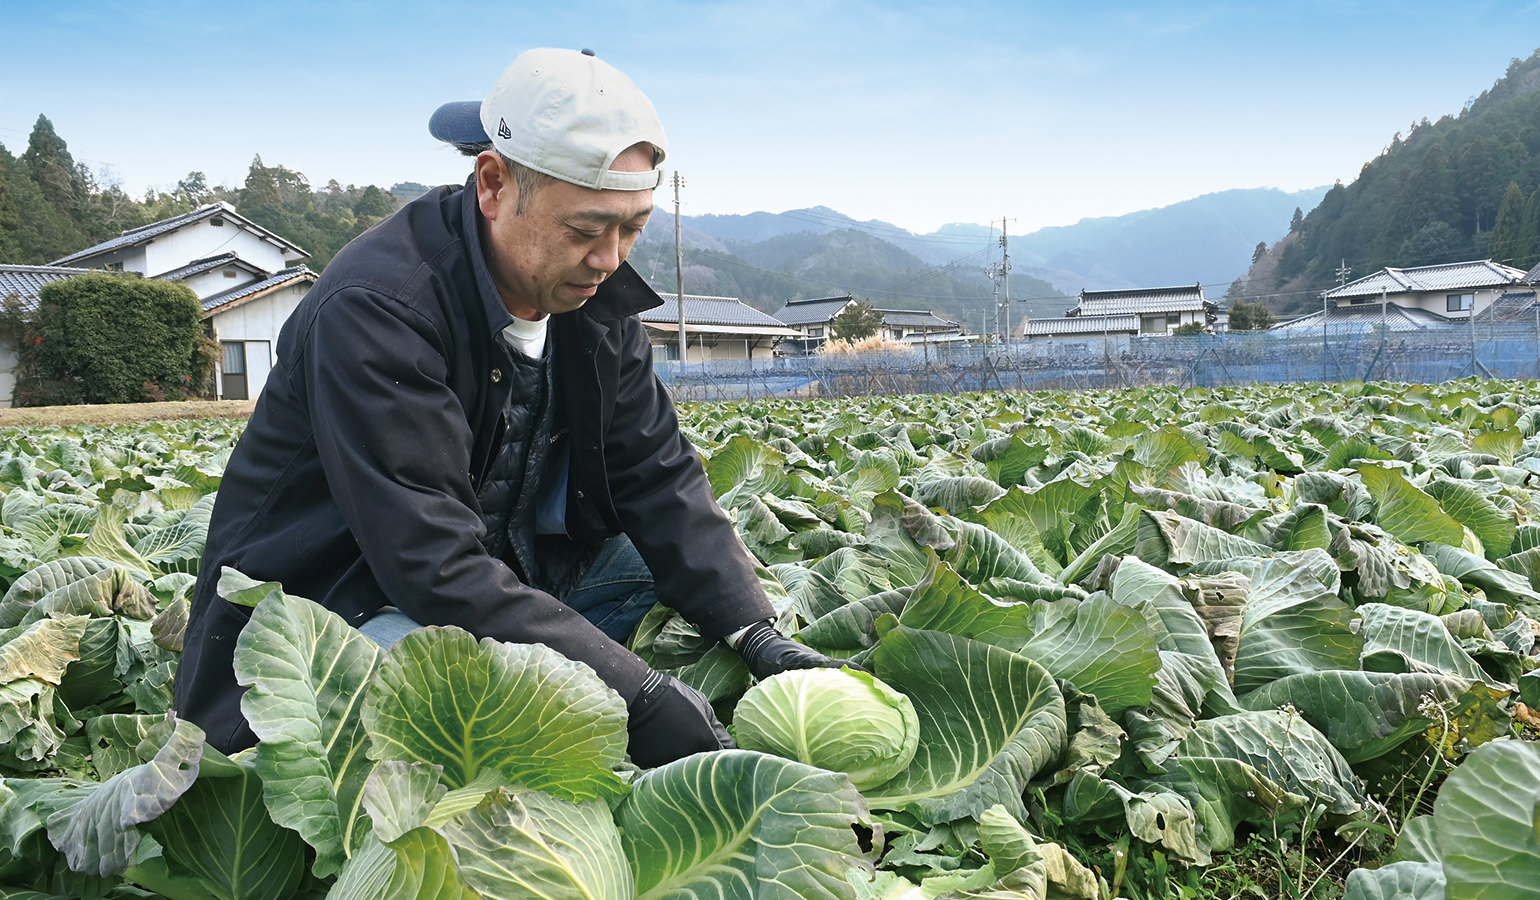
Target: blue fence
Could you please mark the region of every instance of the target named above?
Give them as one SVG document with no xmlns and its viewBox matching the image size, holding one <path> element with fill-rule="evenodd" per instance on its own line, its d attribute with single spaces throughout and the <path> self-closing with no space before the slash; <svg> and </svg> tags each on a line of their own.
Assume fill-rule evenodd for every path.
<svg viewBox="0 0 1540 900">
<path fill-rule="evenodd" d="M 748 361 L 711 361 L 681 366 L 675 362 L 658 362 L 655 368 L 677 401 L 702 401 L 784 397 L 830 397 L 886 394 L 1105 388 L 1162 385 L 1209 387 L 1246 384 L 1362 380 L 1434 383 L 1470 376 L 1540 380 L 1540 325 L 1526 321 L 1469 327 L 1461 325 L 1401 332 L 1373 329 L 1288 337 L 1275 332 L 1137 337 L 1103 348 L 1093 343 L 1061 348 L 1029 342 L 929 348 L 922 350 Z"/>
</svg>

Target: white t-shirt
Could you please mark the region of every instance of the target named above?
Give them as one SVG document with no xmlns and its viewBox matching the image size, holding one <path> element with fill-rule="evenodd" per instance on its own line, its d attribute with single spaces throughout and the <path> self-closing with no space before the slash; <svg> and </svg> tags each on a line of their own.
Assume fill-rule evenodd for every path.
<svg viewBox="0 0 1540 900">
<path fill-rule="evenodd" d="M 532 359 L 541 359 L 544 354 L 549 321 L 548 315 L 538 320 L 532 321 L 516 317 L 512 321 L 503 331 L 505 339 L 511 347 Z"/>
</svg>

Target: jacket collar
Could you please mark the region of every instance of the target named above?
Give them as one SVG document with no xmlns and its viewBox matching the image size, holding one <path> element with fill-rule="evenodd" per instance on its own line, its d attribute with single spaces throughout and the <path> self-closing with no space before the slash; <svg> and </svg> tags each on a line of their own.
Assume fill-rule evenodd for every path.
<svg viewBox="0 0 1540 900">
<path fill-rule="evenodd" d="M 617 270 L 600 285 L 594 297 L 577 310 L 563 315 L 583 315 L 597 322 L 613 322 L 662 305 L 663 300 L 628 263 L 623 262 Z M 480 238 L 480 223 L 482 216 L 475 201 L 474 173 L 458 194 L 462 208 L 462 231 L 484 310 L 492 333 L 498 333 L 511 322 L 512 317 L 505 307 L 492 279 Z"/>
<path fill-rule="evenodd" d="M 461 226 L 462 238 L 473 272 L 481 307 L 486 317 L 490 333 L 496 335 L 512 322 L 512 316 L 504 304 L 491 276 L 481 242 L 479 225 L 481 217 L 476 199 L 475 176 L 472 172 L 463 189 L 451 195 L 459 201 L 461 208 Z"/>
</svg>

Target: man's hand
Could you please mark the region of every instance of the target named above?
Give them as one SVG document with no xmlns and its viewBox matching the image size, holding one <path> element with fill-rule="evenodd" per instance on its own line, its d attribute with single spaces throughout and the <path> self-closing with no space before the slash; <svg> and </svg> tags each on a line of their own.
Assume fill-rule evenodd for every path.
<svg viewBox="0 0 1540 900">
<path fill-rule="evenodd" d="M 755 679 L 762 680 L 785 671 L 794 669 L 851 667 L 862 668 L 846 660 L 829 657 L 785 637 L 768 622 L 761 622 L 750 627 L 738 644 L 737 651 L 747 664 Z"/>
<path fill-rule="evenodd" d="M 629 752 L 633 762 L 644 768 L 653 768 L 697 752 L 735 748 L 735 743 L 716 716 L 706 697 L 686 684 L 660 672 L 653 672 L 644 682 L 640 691 L 629 707 Z"/>
</svg>

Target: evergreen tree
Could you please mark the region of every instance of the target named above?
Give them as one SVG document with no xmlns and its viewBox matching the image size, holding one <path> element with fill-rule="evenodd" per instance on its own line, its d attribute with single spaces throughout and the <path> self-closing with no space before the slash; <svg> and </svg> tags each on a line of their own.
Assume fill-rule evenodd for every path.
<svg viewBox="0 0 1540 900">
<path fill-rule="evenodd" d="M 1230 305 L 1229 325 L 1230 331 L 1250 331 L 1263 330 L 1271 327 L 1277 323 L 1277 318 L 1262 302 L 1239 300 Z"/>
<path fill-rule="evenodd" d="M 1540 186 L 1537 186 L 1525 203 L 1517 246 L 1514 265 L 1527 270 L 1540 263 Z"/>
<path fill-rule="evenodd" d="M 1461 207 L 1461 231 L 1469 230 L 1474 234 L 1492 229 L 1496 209 L 1495 204 L 1488 204 L 1489 185 L 1499 177 L 1497 142 L 1491 137 L 1482 135 L 1460 147 L 1456 154 L 1456 184 Z"/>
<path fill-rule="evenodd" d="M 69 254 L 83 246 L 83 237 L 73 221 L 47 200 L 38 184 L 30 177 L 25 164 L 0 145 L 0 262 L 34 265 L 40 265 Z"/>
<path fill-rule="evenodd" d="M 1420 164 L 1399 194 L 1391 220 L 1387 223 L 1386 238 L 1396 241 L 1403 241 L 1432 223 L 1453 223 L 1459 219 L 1459 206 L 1453 170 L 1446 151 L 1441 144 L 1435 144 L 1428 151 Z"/>
<path fill-rule="evenodd" d="M 368 218 L 371 223 L 387 216 L 393 211 L 394 205 L 391 199 L 390 195 L 373 185 L 368 185 L 352 207 L 354 214 L 361 219 Z"/>
<path fill-rule="evenodd" d="M 189 209 L 196 208 L 210 202 L 212 194 L 205 175 L 202 171 L 192 171 L 179 181 L 172 194 L 188 205 Z"/>
<path fill-rule="evenodd" d="M 88 174 L 73 160 L 65 142 L 55 131 L 51 121 L 40 114 L 29 137 L 28 148 L 21 156 L 21 161 L 26 165 L 29 176 L 35 181 L 45 198 L 57 209 L 79 223 L 78 213 L 92 187 Z"/>
<path fill-rule="evenodd" d="M 1292 216 L 1288 232 L 1293 233 L 1298 231 L 1303 227 L 1304 219 L 1304 215 L 1300 207 L 1296 207 Z"/>
<path fill-rule="evenodd" d="M 1510 182 L 1506 190 L 1493 227 L 1489 252 L 1492 259 L 1498 263 L 1510 264 L 1522 253 L 1523 217 L 1525 202 L 1524 193 L 1516 182 Z"/>
<path fill-rule="evenodd" d="M 1404 267 L 1434 265 L 1459 261 L 1470 254 L 1462 252 L 1467 242 L 1450 224 L 1440 221 L 1432 221 L 1404 241 L 1397 252 L 1397 265 Z"/>
<path fill-rule="evenodd" d="M 1268 250 L 1267 242 L 1263 241 L 1258 243 L 1254 249 L 1252 259 L 1253 266 L 1264 257 Z M 1296 207 L 1296 213 L 1300 209 Z"/>
<path fill-rule="evenodd" d="M 834 339 L 846 341 L 858 341 L 872 336 L 878 333 L 882 326 L 882 313 L 872 305 L 864 301 L 856 301 L 847 305 L 831 322 L 830 327 L 831 335 Z"/>
</svg>

